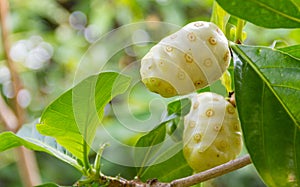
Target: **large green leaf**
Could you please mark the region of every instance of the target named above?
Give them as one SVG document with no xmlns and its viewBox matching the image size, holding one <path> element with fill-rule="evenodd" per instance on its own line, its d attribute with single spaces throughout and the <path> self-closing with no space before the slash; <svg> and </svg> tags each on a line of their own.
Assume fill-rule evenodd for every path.
<svg viewBox="0 0 300 187">
<path fill-rule="evenodd" d="M 75 157 L 71 155 L 68 151 L 58 144 L 57 143 L 54 138 L 44 136 L 40 134 L 33 128 L 27 126 L 23 126 L 18 133 L 19 134 L 15 134 L 11 132 L 4 132 L 0 134 L 0 152 L 5 151 L 12 148 L 22 146 L 24 146 L 29 149 L 37 151 L 45 152 L 71 165 L 80 171 L 82 171 L 82 166 L 80 166 Z"/>
<path fill-rule="evenodd" d="M 300 60 L 300 45 L 292 45 L 294 46 L 290 46 L 277 49 L 288 54 L 296 58 L 299 58 Z"/>
<path fill-rule="evenodd" d="M 231 1 L 225 0 L 216 0 L 226 11 L 232 15 L 236 16 L 240 18 L 248 21 L 259 26 L 271 28 L 296 28 L 300 27 L 300 13 L 299 8 L 296 3 L 292 0 L 229 0 Z"/>
<path fill-rule="evenodd" d="M 64 93 L 45 109 L 41 118 L 41 123 L 37 127 L 40 133 L 45 134 L 43 135 L 54 137 L 58 142 L 79 159 L 83 161 L 86 157 L 89 148 L 95 136 L 97 124 L 99 125 L 106 105 L 113 97 L 124 92 L 129 87 L 130 78 L 115 72 L 104 72 L 97 75 L 91 76 L 81 82 L 73 88 Z"/>
<path fill-rule="evenodd" d="M 236 55 L 235 60 L 235 82 L 236 100 L 246 146 L 251 156 L 252 161 L 263 179 L 268 186 L 280 187 L 289 186 L 300 186 L 300 102 L 300 60 L 285 53 L 268 48 L 237 45 L 231 47 Z"/>
</svg>

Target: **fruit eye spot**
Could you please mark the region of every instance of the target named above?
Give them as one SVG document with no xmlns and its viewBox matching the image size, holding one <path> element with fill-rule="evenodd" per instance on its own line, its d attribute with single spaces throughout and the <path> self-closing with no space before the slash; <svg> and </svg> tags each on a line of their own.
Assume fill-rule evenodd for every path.
<svg viewBox="0 0 300 187">
<path fill-rule="evenodd" d="M 208 109 L 205 114 L 206 114 L 207 117 L 212 117 L 214 115 L 214 111 L 212 109 Z"/>
<path fill-rule="evenodd" d="M 235 112 L 235 108 L 233 106 L 229 105 L 227 107 L 227 112 L 230 114 L 234 114 Z"/>
<path fill-rule="evenodd" d="M 196 124 L 195 121 L 190 121 L 189 126 L 190 128 L 194 128 Z"/>
<path fill-rule="evenodd" d="M 187 53 L 184 55 L 184 57 L 187 63 L 192 63 L 193 62 L 193 58 L 191 54 Z"/>
<path fill-rule="evenodd" d="M 204 82 L 202 80 L 198 80 L 194 82 L 194 84 L 197 88 L 199 86 Z"/>
<path fill-rule="evenodd" d="M 201 138 L 201 134 L 200 133 L 196 133 L 193 137 L 196 142 L 200 142 Z"/>
<path fill-rule="evenodd" d="M 240 138 L 236 138 L 234 143 L 235 143 L 236 146 L 240 146 L 241 144 Z"/>
<path fill-rule="evenodd" d="M 169 52 L 173 51 L 173 47 L 169 46 L 167 46 L 166 49 L 167 52 Z"/>
<path fill-rule="evenodd" d="M 197 40 L 196 39 L 196 37 L 194 33 L 192 32 L 190 33 L 189 33 L 187 37 L 188 37 L 188 40 L 193 41 Z"/>
<path fill-rule="evenodd" d="M 212 65 L 212 61 L 209 57 L 208 59 L 205 59 L 204 62 L 204 66 L 209 67 Z"/>
<path fill-rule="evenodd" d="M 214 127 L 215 132 L 216 130 L 218 133 L 221 129 L 221 127 L 217 125 Z"/>
<path fill-rule="evenodd" d="M 218 146 L 220 150 L 226 150 L 227 146 L 228 148 L 228 143 L 225 141 L 221 141 L 220 143 L 219 141 L 219 146 Z"/>
<path fill-rule="evenodd" d="M 175 91 L 171 88 L 168 88 L 164 91 L 166 91 L 166 93 L 171 94 Z"/>
<path fill-rule="evenodd" d="M 179 72 L 178 72 L 177 76 L 179 80 L 181 80 L 185 79 L 185 73 L 181 71 Z"/>
<path fill-rule="evenodd" d="M 213 101 L 219 101 L 219 99 L 217 98 L 213 98 Z"/>
<path fill-rule="evenodd" d="M 174 39 L 178 37 L 176 36 L 178 35 L 174 34 L 170 36 L 170 39 Z"/>
<path fill-rule="evenodd" d="M 222 146 L 220 147 L 226 148 L 228 146 L 226 142 L 225 141 L 221 141 L 220 145 Z"/>
<path fill-rule="evenodd" d="M 229 59 L 229 51 L 227 51 L 224 55 L 223 59 L 226 63 Z"/>
<path fill-rule="evenodd" d="M 197 109 L 199 105 L 199 102 L 195 102 L 193 106 L 193 109 Z"/>
<path fill-rule="evenodd" d="M 216 45 L 217 44 L 217 40 L 213 37 L 210 37 L 208 40 L 211 45 Z"/>
<path fill-rule="evenodd" d="M 240 130 L 239 125 L 238 123 L 234 123 L 233 125 L 233 129 L 237 131 L 239 131 Z"/>
<path fill-rule="evenodd" d="M 191 148 L 187 146 L 186 147 L 185 145 L 184 150 L 187 154 L 190 154 L 191 152 Z"/>
<path fill-rule="evenodd" d="M 195 27 L 199 27 L 203 26 L 203 23 L 199 22 L 198 22 L 194 24 Z"/>
<path fill-rule="evenodd" d="M 218 28 L 216 29 L 217 33 L 220 33 L 218 34 L 223 35 L 222 31 Z"/>
</svg>

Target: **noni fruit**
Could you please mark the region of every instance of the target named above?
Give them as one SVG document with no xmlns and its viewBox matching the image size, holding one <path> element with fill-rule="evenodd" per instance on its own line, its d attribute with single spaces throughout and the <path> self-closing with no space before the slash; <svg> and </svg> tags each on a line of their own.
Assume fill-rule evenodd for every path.
<svg viewBox="0 0 300 187">
<path fill-rule="evenodd" d="M 242 148 L 242 135 L 240 125 L 236 108 L 223 97 L 217 94 L 208 92 L 197 94 L 192 94 L 191 98 L 192 104 L 190 112 L 185 117 L 184 122 L 183 145 L 184 143 L 183 152 L 188 163 L 195 172 L 203 171 L 222 164 L 234 159 L 240 152 Z"/>
<path fill-rule="evenodd" d="M 171 35 L 161 40 L 157 45 L 153 46 L 150 50 L 142 59 L 140 73 L 143 82 L 150 91 L 157 93 L 164 97 L 171 97 L 177 95 L 184 95 L 209 85 L 220 78 L 226 69 L 228 68 L 231 57 L 226 37 L 216 25 L 210 22 L 199 21 L 197 22 L 193 22 L 188 24 L 178 31 Z"/>
</svg>

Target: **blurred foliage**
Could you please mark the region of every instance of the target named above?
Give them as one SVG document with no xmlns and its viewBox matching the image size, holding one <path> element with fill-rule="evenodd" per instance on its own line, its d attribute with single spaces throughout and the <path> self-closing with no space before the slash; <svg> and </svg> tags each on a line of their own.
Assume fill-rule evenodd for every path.
<svg viewBox="0 0 300 187">
<path fill-rule="evenodd" d="M 40 116 L 43 109 L 60 94 L 72 85 L 79 62 L 86 51 L 99 37 L 112 30 L 126 24 L 143 21 L 163 21 L 182 26 L 191 21 L 200 20 L 209 21 L 211 14 L 212 0 L 151 0 L 147 1 L 141 0 L 87 0 L 83 1 L 77 0 L 30 0 L 26 1 L 20 0 L 10 0 L 10 15 L 8 23 L 11 30 L 10 39 L 12 43 L 11 54 L 12 59 L 16 61 L 25 89 L 19 102 L 27 111 L 27 121 L 32 121 Z M 270 46 L 276 47 L 300 43 L 300 30 L 277 29 L 273 30 L 267 29 L 250 24 L 246 24 L 245 30 L 247 34 L 246 44 Z M 44 182 L 55 182 L 62 185 L 71 185 L 81 176 L 76 170 L 44 153 L 37 153 L 38 161 L 42 176 Z M 265 186 L 258 177 L 253 167 L 249 166 L 245 168 L 216 179 L 209 185 L 214 186 Z M 13 158 L 8 158 L 7 154 L 14 154 L 10 151 L 0 155 L 0 186 L 21 186 L 16 165 Z M 0 86 L 1 92 L 6 98 L 9 105 L 12 96 L 10 76 L 4 61 L 3 46 L 0 45 Z M 119 132 L 121 128 L 113 128 L 119 122 L 115 121 L 112 113 L 108 106 L 104 121 L 107 126 L 114 129 L 114 133 L 120 134 L 120 139 L 127 144 L 133 145 L 138 137 L 122 136 L 125 132 Z M 136 99 L 129 100 L 137 107 L 132 108 L 134 115 L 142 119 L 149 117 L 149 108 L 140 100 L 144 99 L 143 94 L 137 94 Z M 129 51 L 123 50 L 113 57 L 119 63 L 118 67 L 122 69 L 138 58 Z M 105 168 L 116 165 L 104 162 Z M 115 175 L 119 172 L 113 167 L 111 174 Z M 96 55 L 106 55 L 99 50 Z"/>
</svg>

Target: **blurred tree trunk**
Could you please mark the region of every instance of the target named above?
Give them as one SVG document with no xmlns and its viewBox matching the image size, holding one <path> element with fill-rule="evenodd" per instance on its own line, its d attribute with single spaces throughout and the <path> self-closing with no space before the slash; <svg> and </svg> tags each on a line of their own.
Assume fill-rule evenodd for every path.
<svg viewBox="0 0 300 187">
<path fill-rule="evenodd" d="M 2 45 L 4 50 L 4 54 L 7 67 L 8 67 L 11 75 L 12 82 L 14 90 L 14 96 L 12 100 L 12 108 L 9 107 L 4 100 L 0 94 L 0 117 L 5 125 L 5 128 L 10 131 L 17 132 L 21 128 L 25 121 L 25 110 L 18 104 L 17 100 L 17 96 L 18 92 L 22 89 L 22 84 L 14 63 L 12 61 L 9 55 L 10 48 L 9 35 L 9 31 L 6 24 L 9 12 L 9 2 L 6 0 L 0 0 L 0 20 L 2 39 Z M 21 178 L 22 182 L 24 186 L 29 187 L 37 185 L 41 183 L 39 172 L 37 165 L 35 156 L 33 152 L 23 147 L 15 148 L 18 158 L 18 168 Z"/>
</svg>

